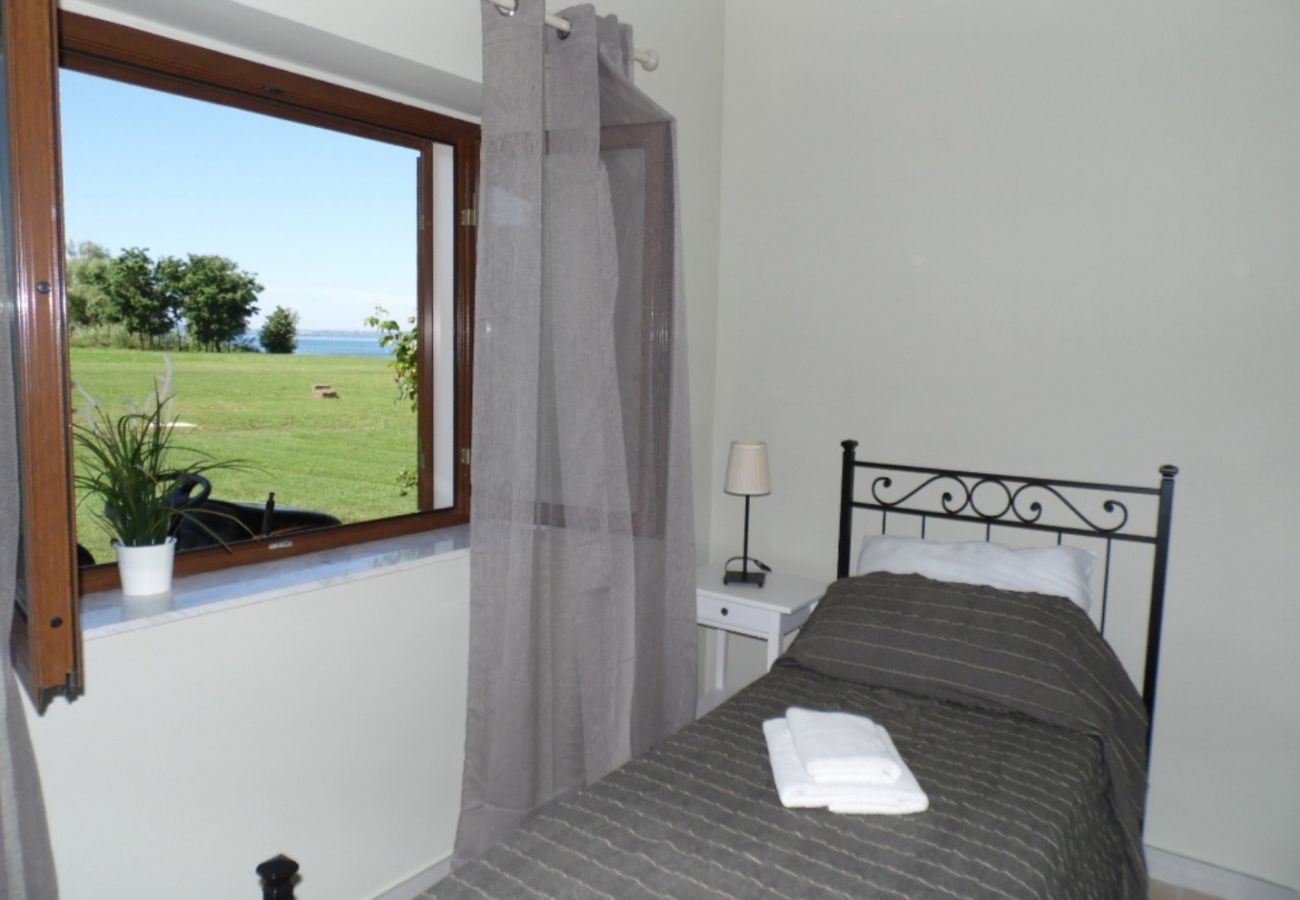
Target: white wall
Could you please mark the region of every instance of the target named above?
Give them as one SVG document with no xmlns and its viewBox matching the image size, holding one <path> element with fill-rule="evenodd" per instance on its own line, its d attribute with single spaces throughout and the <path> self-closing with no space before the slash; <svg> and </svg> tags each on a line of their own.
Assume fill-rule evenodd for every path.
<svg viewBox="0 0 1300 900">
<path fill-rule="evenodd" d="M 1300 653 L 1300 607 L 1285 567 L 1300 537 L 1293 511 L 1300 506 L 1300 412 L 1296 399 L 1300 320 L 1300 6 L 1283 0 L 1054 3 L 884 0 L 826 2 L 792 22 L 788 1 L 728 3 L 725 52 L 723 203 L 714 473 L 719 478 L 728 439 L 752 436 L 770 441 L 774 493 L 755 503 L 753 548 L 761 559 L 809 574 L 833 573 L 839 439 L 859 438 L 864 457 L 1153 484 L 1160 463 L 1180 464 L 1147 837 L 1151 845 L 1300 888 Z M 714 491 L 713 548 L 740 546 L 737 501 Z"/>
<path fill-rule="evenodd" d="M 66 900 L 174 896 L 205 900 L 259 896 L 255 865 L 282 851 L 302 864 L 304 900 L 352 900 L 372 896 L 436 864 L 451 851 L 459 806 L 467 668 L 469 558 L 462 555 L 344 584 L 85 642 L 87 693 L 73 705 L 58 702 L 40 719 L 28 713 L 41 771 L 62 897 Z"/>
</svg>

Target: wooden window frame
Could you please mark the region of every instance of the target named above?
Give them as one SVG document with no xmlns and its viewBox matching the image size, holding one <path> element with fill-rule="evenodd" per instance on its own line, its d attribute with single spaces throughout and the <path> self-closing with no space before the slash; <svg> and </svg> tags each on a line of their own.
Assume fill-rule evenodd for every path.
<svg viewBox="0 0 1300 900">
<path fill-rule="evenodd" d="M 662 539 L 666 525 L 661 481 L 667 467 L 674 317 L 674 260 L 676 233 L 670 225 L 674 211 L 673 183 L 669 175 L 673 163 L 670 127 L 666 124 L 604 126 L 601 130 L 601 151 L 638 150 L 644 154 L 645 192 L 644 250 L 642 254 L 640 387 L 637 414 L 642 422 L 636 462 L 636 489 L 631 497 L 633 533 L 639 536 Z"/>
<path fill-rule="evenodd" d="M 205 572 L 462 524 L 470 519 L 472 325 L 476 242 L 472 234 L 479 156 L 479 125 L 290 72 L 79 14 L 55 11 L 52 0 L 5 0 L 6 12 L 24 10 L 30 26 L 18 33 L 22 19 L 7 21 L 6 35 L 11 99 L 17 75 L 39 82 L 18 94 L 36 108 L 19 112 L 42 125 L 37 132 L 28 126 L 12 140 L 14 188 L 27 187 L 34 196 L 13 203 L 15 246 L 33 259 L 17 266 L 28 616 L 17 616 L 27 633 L 17 637 L 32 665 L 24 665 L 24 680 L 39 709 L 60 693 L 71 698 L 82 692 L 76 597 L 118 586 L 116 565 L 76 568 L 58 118 L 58 67 L 412 148 L 418 150 L 419 512 L 293 534 L 288 540 L 240 542 L 229 549 L 196 550 L 177 555 L 177 575 Z M 433 510 L 433 229 L 434 227 L 432 146 L 435 142 L 453 147 L 455 171 L 455 504 L 447 509 Z M 30 626 L 61 617 L 60 650 L 47 633 Z M 49 30 L 44 47 L 32 43 L 37 21 Z M 54 287 L 49 294 L 39 294 L 34 285 L 44 280 Z M 57 68 L 40 62 L 58 49 Z M 39 396 L 58 400 L 33 403 L 24 399 Z"/>
<path fill-rule="evenodd" d="M 69 406 L 65 327 L 60 172 L 58 149 L 56 8 L 53 0 L 5 0 L 2 14 L 9 146 L 9 208 L 4 211 L 12 251 L 16 330 L 15 386 L 18 416 L 18 458 L 20 478 L 22 551 L 17 562 L 18 597 L 10 639 L 13 667 L 39 710 L 58 694 L 75 696 L 81 689 L 81 637 L 77 613 L 74 510 L 71 500 L 72 455 L 67 433 Z M 42 489 L 49 484 L 61 485 L 52 497 Z M 27 396 L 40 398 L 40 402 L 25 402 Z"/>
</svg>

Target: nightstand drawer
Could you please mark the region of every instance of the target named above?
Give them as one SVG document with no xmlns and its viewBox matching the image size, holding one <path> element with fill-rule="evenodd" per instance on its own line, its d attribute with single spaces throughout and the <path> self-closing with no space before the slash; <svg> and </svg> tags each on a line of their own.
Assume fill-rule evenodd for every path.
<svg viewBox="0 0 1300 900">
<path fill-rule="evenodd" d="M 697 594 L 697 616 L 698 624 L 711 627 L 719 627 L 731 630 L 748 630 L 760 636 L 766 634 L 775 613 L 754 608 L 732 600 L 725 600 L 702 594 Z"/>
</svg>

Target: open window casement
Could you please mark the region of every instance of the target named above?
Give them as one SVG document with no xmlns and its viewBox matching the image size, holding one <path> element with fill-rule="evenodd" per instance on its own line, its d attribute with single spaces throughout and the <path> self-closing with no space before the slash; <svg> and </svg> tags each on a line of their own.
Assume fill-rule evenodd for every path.
<svg viewBox="0 0 1300 900">
<path fill-rule="evenodd" d="M 0 44 L 3 48 L 3 127 L 4 164 L 0 168 L 4 238 L 3 317 L 6 363 L 13 367 L 13 398 L 0 398 L 1 429 L 9 432 L 3 452 L 16 455 L 17 484 L 5 484 L 5 515 L 16 520 L 19 537 L 14 564 L 15 597 L 0 598 L 15 605 L 9 645 L 15 670 L 39 710 L 55 696 L 77 697 L 82 688 L 71 481 L 67 364 L 64 335 L 65 309 L 58 117 L 58 53 L 56 7 L 52 0 L 4 0 L 0 9 Z"/>
</svg>

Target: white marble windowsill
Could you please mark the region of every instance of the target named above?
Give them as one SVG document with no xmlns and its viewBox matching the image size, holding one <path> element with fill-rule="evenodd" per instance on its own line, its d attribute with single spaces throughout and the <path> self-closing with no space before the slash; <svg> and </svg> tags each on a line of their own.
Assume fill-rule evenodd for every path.
<svg viewBox="0 0 1300 900">
<path fill-rule="evenodd" d="M 176 579 L 171 593 L 148 597 L 124 597 L 119 590 L 91 593 L 82 597 L 81 624 L 84 640 L 90 640 L 335 585 L 469 553 L 469 525 L 463 525 L 386 540 L 350 546 Z"/>
</svg>

